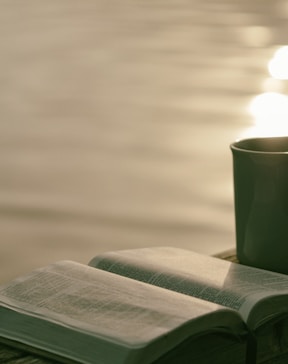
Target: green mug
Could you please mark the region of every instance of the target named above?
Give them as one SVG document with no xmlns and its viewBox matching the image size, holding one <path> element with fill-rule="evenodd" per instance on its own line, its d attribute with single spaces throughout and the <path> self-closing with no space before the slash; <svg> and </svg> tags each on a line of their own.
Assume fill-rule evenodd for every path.
<svg viewBox="0 0 288 364">
<path fill-rule="evenodd" d="M 240 263 L 278 272 L 288 274 L 288 137 L 268 137 L 266 138 L 252 138 L 239 140 L 230 145 L 233 157 L 234 194 L 237 256 Z"/>
</svg>

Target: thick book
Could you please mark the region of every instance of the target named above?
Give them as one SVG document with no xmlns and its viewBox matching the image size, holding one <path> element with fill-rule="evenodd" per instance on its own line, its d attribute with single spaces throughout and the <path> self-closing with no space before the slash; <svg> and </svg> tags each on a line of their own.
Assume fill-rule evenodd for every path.
<svg viewBox="0 0 288 364">
<path fill-rule="evenodd" d="M 187 250 L 169 247 L 155 247 L 108 252 L 95 257 L 86 265 L 70 261 L 61 261 L 36 270 L 7 284 L 0 286 L 0 341 L 65 363 L 73 362 L 87 364 L 204 364 L 213 362 L 218 364 L 287 363 L 288 347 L 288 276 L 233 263 Z"/>
</svg>

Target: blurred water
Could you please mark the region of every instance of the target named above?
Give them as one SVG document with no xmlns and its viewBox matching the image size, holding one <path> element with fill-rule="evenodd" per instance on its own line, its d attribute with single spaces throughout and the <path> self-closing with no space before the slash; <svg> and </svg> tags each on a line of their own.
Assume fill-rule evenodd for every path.
<svg viewBox="0 0 288 364">
<path fill-rule="evenodd" d="M 288 2 L 280 0 L 205 0 L 122 0 L 59 0 L 42 1 L 36 0 L 0 0 L 0 116 L 0 226 L 1 238 L 0 249 L 1 281 L 6 280 L 54 260 L 67 259 L 88 262 L 92 256 L 105 250 L 156 245 L 175 245 L 211 254 L 235 245 L 231 159 L 229 145 L 234 139 L 250 133 L 255 121 L 247 109 L 254 97 L 267 91 L 286 92 L 286 81 L 272 81 L 266 66 L 276 50 L 287 43 Z"/>
</svg>

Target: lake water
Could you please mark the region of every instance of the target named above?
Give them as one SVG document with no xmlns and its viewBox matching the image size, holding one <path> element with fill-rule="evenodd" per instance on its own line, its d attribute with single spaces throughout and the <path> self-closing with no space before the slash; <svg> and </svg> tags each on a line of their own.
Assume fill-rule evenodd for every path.
<svg viewBox="0 0 288 364">
<path fill-rule="evenodd" d="M 288 42 L 287 33 L 288 2 L 280 0 L 152 0 L 81 0 L 36 0 L 0 0 L 0 105 L 0 229 L 1 235 L 0 250 L 1 282 L 59 259 L 71 259 L 86 263 L 97 253 L 110 250 L 159 245 L 172 245 L 210 254 L 235 246 L 232 175 L 232 160 L 229 144 L 239 137 L 264 133 L 287 133 L 285 118 L 288 114 L 286 101 L 287 81 L 273 78 L 266 67 L 277 51 Z M 254 99 L 253 114 L 248 110 Z"/>
</svg>

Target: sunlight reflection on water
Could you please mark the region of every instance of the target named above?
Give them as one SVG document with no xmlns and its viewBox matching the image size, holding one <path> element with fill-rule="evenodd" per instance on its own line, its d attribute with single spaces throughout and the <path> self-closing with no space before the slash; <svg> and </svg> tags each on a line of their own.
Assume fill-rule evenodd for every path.
<svg viewBox="0 0 288 364">
<path fill-rule="evenodd" d="M 277 49 L 272 58 L 268 61 L 267 68 L 271 76 L 271 77 L 264 80 L 263 85 L 264 92 L 254 97 L 248 106 L 248 111 L 253 117 L 254 125 L 243 132 L 243 137 L 266 136 L 277 136 L 288 135 L 288 97 L 285 91 L 287 87 L 288 73 L 288 46 L 283 46 Z"/>
<path fill-rule="evenodd" d="M 272 59 L 268 62 L 268 69 L 270 73 L 273 78 L 283 80 L 287 80 L 288 78 L 288 46 L 284 46 L 277 50 L 274 55 Z"/>
<path fill-rule="evenodd" d="M 267 64 L 271 59 L 270 69 L 281 66 L 274 50 L 287 42 L 288 0 L 231 1 L 215 0 L 123 1 L 85 0 L 81 2 L 65 0 L 44 2 L 15 0 L 4 6 L 0 14 L 1 43 L 1 71 L 0 180 L 1 280 L 57 259 L 70 259 L 85 262 L 100 251 L 151 245 L 178 245 L 211 254 L 234 246 L 234 225 L 231 157 L 228 145 L 250 124 L 252 134 L 288 133 L 284 129 L 288 113 L 287 99 L 288 81 L 268 73 Z"/>
</svg>

